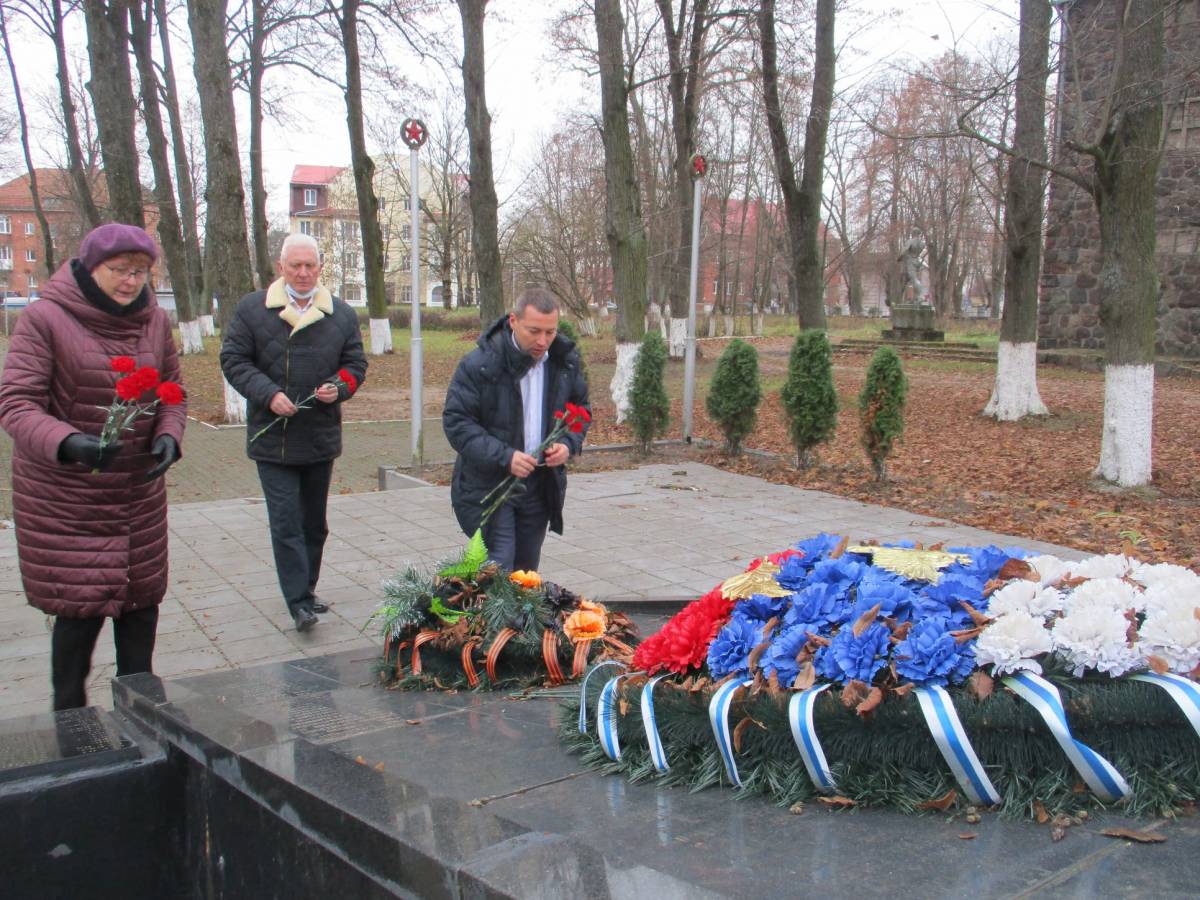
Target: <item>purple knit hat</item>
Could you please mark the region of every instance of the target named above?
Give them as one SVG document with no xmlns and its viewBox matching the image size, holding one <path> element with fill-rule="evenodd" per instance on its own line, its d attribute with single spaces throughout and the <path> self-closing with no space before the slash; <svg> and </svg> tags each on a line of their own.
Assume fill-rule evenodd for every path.
<svg viewBox="0 0 1200 900">
<path fill-rule="evenodd" d="M 131 225 L 116 223 L 108 223 L 95 228 L 86 235 L 80 245 L 78 258 L 83 267 L 90 272 L 106 260 L 120 254 L 132 252 L 142 253 L 150 257 L 152 262 L 158 258 L 158 249 L 154 240 L 144 229 Z"/>
</svg>

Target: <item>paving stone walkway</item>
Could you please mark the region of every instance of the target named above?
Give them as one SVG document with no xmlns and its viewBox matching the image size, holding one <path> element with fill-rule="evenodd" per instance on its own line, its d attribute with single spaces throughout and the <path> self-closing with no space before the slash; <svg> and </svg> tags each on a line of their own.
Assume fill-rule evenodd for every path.
<svg viewBox="0 0 1200 900">
<path fill-rule="evenodd" d="M 429 567 L 460 550 L 464 540 L 450 511 L 449 488 L 415 483 L 405 488 L 331 496 L 329 538 L 318 593 L 332 608 L 310 632 L 296 634 L 279 592 L 272 560 L 263 501 L 256 497 L 175 504 L 170 510 L 171 575 L 161 613 L 154 669 L 165 678 L 376 646 L 375 637 L 362 631 L 381 598 L 380 581 L 409 564 Z M 688 601 L 741 569 L 750 559 L 824 530 L 849 535 L 852 539 L 911 540 L 957 544 L 1017 544 L 1077 559 L 1079 552 L 1000 535 L 904 511 L 770 483 L 689 462 L 571 476 L 563 536 L 548 537 L 541 567 L 544 576 L 596 600 Z M 0 531 L 0 719 L 49 709 L 49 636 L 47 618 L 26 604 L 20 583 L 14 532 Z M 97 646 L 89 688 L 90 703 L 112 707 L 108 682 L 116 670 L 110 628 L 107 624 Z"/>
</svg>

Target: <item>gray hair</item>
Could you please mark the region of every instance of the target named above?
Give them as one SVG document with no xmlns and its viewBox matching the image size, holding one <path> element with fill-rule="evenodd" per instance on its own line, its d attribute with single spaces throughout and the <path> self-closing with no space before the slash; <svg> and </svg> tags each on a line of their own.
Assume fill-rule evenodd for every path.
<svg viewBox="0 0 1200 900">
<path fill-rule="evenodd" d="M 286 258 L 289 250 L 295 247 L 304 247 L 313 250 L 319 261 L 321 256 L 319 246 L 317 242 L 312 236 L 300 233 L 290 233 L 285 238 L 281 246 L 279 254 L 279 261 L 283 262 Z"/>
<path fill-rule="evenodd" d="M 548 314 L 561 312 L 559 301 L 552 292 L 543 287 L 537 286 L 533 286 L 523 289 L 514 302 L 514 313 L 517 318 L 522 318 L 526 309 L 531 306 L 539 313 Z"/>
</svg>

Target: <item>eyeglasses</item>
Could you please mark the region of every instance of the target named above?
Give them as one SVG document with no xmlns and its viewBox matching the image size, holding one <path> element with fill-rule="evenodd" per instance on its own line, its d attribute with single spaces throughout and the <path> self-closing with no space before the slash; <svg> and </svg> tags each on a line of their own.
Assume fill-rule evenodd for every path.
<svg viewBox="0 0 1200 900">
<path fill-rule="evenodd" d="M 105 267 L 118 279 L 123 281 L 129 278 L 140 280 L 148 276 L 150 268 L 138 268 L 116 267 L 105 264 Z"/>
</svg>

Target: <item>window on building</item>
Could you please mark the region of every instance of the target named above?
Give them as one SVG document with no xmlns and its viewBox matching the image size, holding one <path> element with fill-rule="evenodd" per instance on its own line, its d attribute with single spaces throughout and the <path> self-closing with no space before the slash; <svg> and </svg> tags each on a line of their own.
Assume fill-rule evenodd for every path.
<svg viewBox="0 0 1200 900">
<path fill-rule="evenodd" d="M 313 232 L 313 223 L 309 220 L 299 220 L 299 232 L 304 235 L 312 236 Z"/>
<path fill-rule="evenodd" d="M 12 270 L 13 262 L 12 246 L 0 246 L 0 269 L 7 269 Z"/>
<path fill-rule="evenodd" d="M 303 194 L 304 206 L 310 208 L 315 208 L 317 205 L 317 190 L 313 188 L 305 188 Z"/>
<path fill-rule="evenodd" d="M 11 234 L 11 217 L 7 216 L 0 216 L 0 234 Z"/>
<path fill-rule="evenodd" d="M 411 255 L 408 253 L 403 253 L 400 258 L 400 269 L 408 271 L 411 267 Z"/>
<path fill-rule="evenodd" d="M 343 220 L 341 223 L 342 238 L 347 241 L 357 241 L 359 238 L 359 223 L 352 221 Z"/>
<path fill-rule="evenodd" d="M 357 305 L 361 304 L 361 286 L 354 284 L 349 284 L 344 286 L 344 293 L 341 299 L 347 303 L 353 305 Z"/>
<path fill-rule="evenodd" d="M 24 226 L 24 232 L 26 236 L 30 236 L 34 235 L 35 231 L 35 225 L 31 222 L 27 222 Z"/>
<path fill-rule="evenodd" d="M 412 290 L 411 285 L 400 285 L 400 304 L 411 304 L 412 300 Z"/>
<path fill-rule="evenodd" d="M 342 268 L 345 273 L 357 271 L 357 259 L 355 254 L 347 253 L 342 255 Z"/>
<path fill-rule="evenodd" d="M 38 282 L 36 277 L 31 271 L 27 278 L 28 287 L 32 290 L 38 286 Z"/>
<path fill-rule="evenodd" d="M 25 262 L 36 262 L 36 254 L 35 250 L 31 248 L 27 248 L 25 252 Z"/>
</svg>

